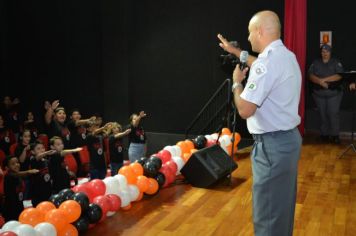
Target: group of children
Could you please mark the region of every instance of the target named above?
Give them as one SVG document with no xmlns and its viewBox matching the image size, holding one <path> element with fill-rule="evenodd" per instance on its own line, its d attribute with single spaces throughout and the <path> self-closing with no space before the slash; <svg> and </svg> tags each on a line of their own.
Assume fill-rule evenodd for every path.
<svg viewBox="0 0 356 236">
<path fill-rule="evenodd" d="M 6 221 L 16 220 L 24 208 L 23 200 L 31 199 L 33 207 L 43 201 L 48 200 L 51 195 L 57 193 L 63 189 L 71 187 L 71 179 L 77 176 L 87 176 L 91 179 L 103 179 L 107 174 L 107 169 L 109 165 L 113 176 L 124 164 L 124 152 L 123 137 L 128 135 L 129 143 L 129 158 L 131 162 L 136 160 L 145 155 L 146 135 L 140 123 L 141 118 L 147 115 L 143 112 L 130 116 L 130 124 L 124 132 L 121 125 L 116 122 L 110 122 L 101 127 L 102 120 L 99 116 L 94 116 L 88 119 L 82 119 L 78 108 L 72 111 L 69 123 L 64 108 L 59 106 L 58 99 L 52 103 L 45 102 L 45 122 L 47 126 L 47 135 L 49 139 L 49 150 L 46 150 L 44 143 L 36 139 L 39 133 L 35 125 L 33 113 L 28 113 L 27 119 L 23 123 L 22 132 L 13 155 L 7 155 L 3 164 L 4 171 L 0 169 L 0 174 L 4 179 L 4 199 L 1 210 Z M 14 143 L 15 135 L 11 128 L 6 126 L 7 114 L 0 113 L 0 148 L 4 153 L 9 154 L 11 144 Z M 79 155 L 85 145 L 90 157 L 89 172 L 84 174 Z M 65 164 L 64 157 L 70 153 L 75 157 L 78 165 L 78 173 L 72 173 Z M 110 164 L 106 163 L 106 159 L 104 155 L 104 150 L 108 152 Z M 106 150 L 103 142 L 106 138 L 109 146 Z M 140 147 L 138 151 L 136 143 Z"/>
</svg>

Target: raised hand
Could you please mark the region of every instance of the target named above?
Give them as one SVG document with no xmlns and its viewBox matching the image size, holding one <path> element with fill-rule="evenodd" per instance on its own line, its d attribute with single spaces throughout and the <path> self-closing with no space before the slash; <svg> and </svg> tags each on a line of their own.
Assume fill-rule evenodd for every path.
<svg viewBox="0 0 356 236">
<path fill-rule="evenodd" d="M 139 114 L 139 115 L 141 118 L 146 117 L 147 114 L 143 111 L 142 110 Z"/>
<path fill-rule="evenodd" d="M 230 53 L 235 54 L 237 49 L 236 47 L 231 44 L 231 43 L 220 34 L 217 35 L 217 36 L 221 42 L 220 44 L 219 42 L 219 46 L 226 51 Z"/>
<path fill-rule="evenodd" d="M 52 102 L 51 106 L 52 110 L 55 110 L 59 105 L 59 100 L 56 100 Z"/>
</svg>

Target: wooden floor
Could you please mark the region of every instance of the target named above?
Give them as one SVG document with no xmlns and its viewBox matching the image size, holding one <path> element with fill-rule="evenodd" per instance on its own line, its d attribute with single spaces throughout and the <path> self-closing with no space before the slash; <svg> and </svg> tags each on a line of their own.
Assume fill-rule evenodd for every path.
<svg viewBox="0 0 356 236">
<path fill-rule="evenodd" d="M 251 165 L 248 154 L 241 154 L 238 161 L 239 167 L 233 174 L 231 186 L 222 184 L 213 189 L 199 189 L 186 184 L 178 184 L 162 190 L 156 195 L 133 204 L 132 208 L 127 211 L 120 211 L 88 231 L 85 235 L 90 236 L 99 235 L 103 236 L 116 235 L 230 235 L 253 235 L 253 229 L 251 207 L 251 186 L 252 182 Z M 342 159 L 337 158 L 349 144 L 347 140 L 341 145 L 320 144 L 313 138 L 304 139 L 301 159 L 299 163 L 298 188 L 298 193 L 294 231 L 295 236 L 309 235 L 313 236 L 338 235 L 336 236 L 348 235 L 352 236 L 356 235 L 356 155 L 351 148 Z"/>
</svg>

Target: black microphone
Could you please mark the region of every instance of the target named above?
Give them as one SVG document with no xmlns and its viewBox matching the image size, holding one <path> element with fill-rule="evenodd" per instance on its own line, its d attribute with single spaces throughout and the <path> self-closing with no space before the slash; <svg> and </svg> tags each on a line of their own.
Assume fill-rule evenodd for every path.
<svg viewBox="0 0 356 236">
<path fill-rule="evenodd" d="M 249 54 L 248 51 L 241 51 L 240 56 L 240 70 L 244 70 L 247 66 L 247 62 Z"/>
</svg>

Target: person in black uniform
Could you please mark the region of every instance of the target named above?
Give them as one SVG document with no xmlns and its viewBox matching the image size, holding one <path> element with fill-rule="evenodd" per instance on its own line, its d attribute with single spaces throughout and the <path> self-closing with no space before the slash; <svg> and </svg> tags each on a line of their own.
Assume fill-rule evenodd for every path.
<svg viewBox="0 0 356 236">
<path fill-rule="evenodd" d="M 33 169 L 25 171 L 20 171 L 20 164 L 18 158 L 13 156 L 8 156 L 4 162 L 5 167 L 6 165 L 7 172 L 5 176 L 4 183 L 4 191 L 5 197 L 3 214 L 6 221 L 14 220 L 18 220 L 19 215 L 24 210 L 23 201 L 23 196 L 25 188 L 24 181 L 23 183 L 22 177 L 40 172 L 36 169 Z"/>
<path fill-rule="evenodd" d="M 63 107 L 59 107 L 59 100 L 55 100 L 51 105 L 47 100 L 45 103 L 46 114 L 45 115 L 45 121 L 48 126 L 48 133 L 49 138 L 51 138 L 55 136 L 57 136 L 61 137 L 63 142 L 65 150 L 66 149 L 71 148 L 70 142 L 71 140 L 70 132 L 67 125 L 66 120 L 66 113 L 64 108 Z"/>
<path fill-rule="evenodd" d="M 132 130 L 131 131 L 129 135 L 129 151 L 128 149 L 129 159 L 131 163 L 134 163 L 137 159 L 138 161 L 141 157 L 145 156 L 147 147 L 146 146 L 146 135 L 142 125 L 141 119 L 145 117 L 146 117 L 146 113 L 142 110 L 139 114 L 135 114 L 135 113 L 130 116 L 130 125 L 127 127 Z"/>
<path fill-rule="evenodd" d="M 321 117 L 320 128 L 321 141 L 330 141 L 339 145 L 340 141 L 339 136 L 340 122 L 339 111 L 343 94 L 341 82 L 342 77 L 338 73 L 343 72 L 343 67 L 338 59 L 331 57 L 331 48 L 328 44 L 321 45 L 321 58 L 315 60 L 309 68 L 309 79 L 313 84 L 313 88 L 312 95 Z"/>
<path fill-rule="evenodd" d="M 5 123 L 4 117 L 0 114 L 0 148 L 4 153 L 8 155 L 10 151 L 10 146 L 15 143 L 16 143 L 16 139 L 15 136 L 10 128 L 7 127 Z"/>
<path fill-rule="evenodd" d="M 52 193 L 52 181 L 51 177 L 49 173 L 49 161 L 45 157 L 55 154 L 56 151 L 54 150 L 45 151 L 45 148 L 42 142 L 36 141 L 31 144 L 31 151 L 32 155 L 30 159 L 30 165 L 31 169 L 38 169 L 39 171 L 37 174 L 30 176 L 31 184 L 31 193 L 32 199 L 31 199 L 33 207 L 36 207 L 40 202 L 48 200 Z"/>
<path fill-rule="evenodd" d="M 112 132 L 109 136 L 109 147 L 110 161 L 111 175 L 113 176 L 117 174 L 118 174 L 118 170 L 123 166 L 124 158 L 124 147 L 122 138 L 127 135 L 131 132 L 131 129 L 127 129 L 126 131 L 122 132 L 122 126 L 114 121 L 111 126 L 111 132 Z"/>
<path fill-rule="evenodd" d="M 57 136 L 55 136 L 50 139 L 50 146 L 51 150 L 55 150 L 56 152 L 52 155 L 50 156 L 49 161 L 49 173 L 53 181 L 52 184 L 52 193 L 55 194 L 62 190 L 66 188 L 70 188 L 70 180 L 71 176 L 75 178 L 75 174 L 69 171 L 68 170 L 66 165 L 65 164 L 64 160 L 64 156 L 69 153 L 79 152 L 83 148 L 67 149 L 64 150 L 64 147 L 63 142 L 61 138 Z"/>
</svg>

